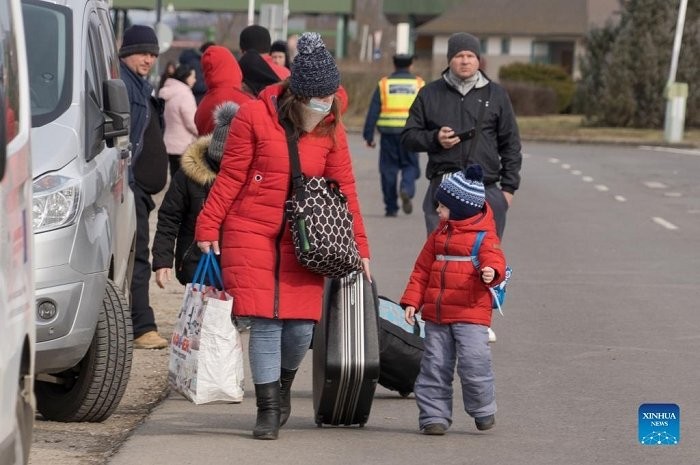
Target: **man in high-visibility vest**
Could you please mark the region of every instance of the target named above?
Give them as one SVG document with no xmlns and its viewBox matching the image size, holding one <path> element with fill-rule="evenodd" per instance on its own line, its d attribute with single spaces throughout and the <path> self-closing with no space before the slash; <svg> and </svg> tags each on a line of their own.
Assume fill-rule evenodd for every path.
<svg viewBox="0 0 700 465">
<path fill-rule="evenodd" d="M 423 79 L 411 73 L 410 69 L 413 61 L 413 55 L 394 55 L 393 60 L 395 70 L 391 75 L 381 79 L 372 97 L 364 125 L 363 136 L 368 147 L 375 147 L 374 136 L 375 126 L 381 134 L 379 167 L 381 178 L 381 186 L 385 208 L 385 217 L 396 217 L 399 208 L 398 199 L 400 195 L 402 210 L 408 215 L 413 209 L 411 200 L 415 194 L 415 183 L 420 175 L 420 167 L 417 153 L 405 150 L 400 143 L 400 135 L 409 114 L 409 110 L 419 90 L 424 84 Z M 399 171 L 401 175 L 400 185 L 397 186 Z"/>
</svg>

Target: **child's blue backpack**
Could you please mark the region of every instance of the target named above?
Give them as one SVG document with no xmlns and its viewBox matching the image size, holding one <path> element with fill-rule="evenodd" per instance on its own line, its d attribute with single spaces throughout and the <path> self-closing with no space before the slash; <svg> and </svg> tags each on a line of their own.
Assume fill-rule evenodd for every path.
<svg viewBox="0 0 700 465">
<path fill-rule="evenodd" d="M 491 291 L 493 304 L 492 308 L 498 310 L 503 316 L 502 308 L 506 295 L 506 286 L 512 274 L 512 270 L 510 266 L 507 265 L 505 271 L 505 279 L 499 284 L 489 288 L 490 293 Z M 486 231 L 479 231 L 471 251 L 471 259 L 472 263 L 477 270 L 480 271 L 480 263 L 478 259 L 478 252 L 483 239 L 486 235 Z"/>
</svg>

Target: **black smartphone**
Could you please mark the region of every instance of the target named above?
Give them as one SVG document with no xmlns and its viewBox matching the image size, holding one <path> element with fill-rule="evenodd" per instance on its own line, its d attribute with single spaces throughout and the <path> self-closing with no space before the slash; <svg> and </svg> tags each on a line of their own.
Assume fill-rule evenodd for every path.
<svg viewBox="0 0 700 465">
<path fill-rule="evenodd" d="M 474 137 L 476 132 L 476 128 L 473 128 L 461 133 L 455 135 L 462 141 L 465 141 L 470 139 Z"/>
</svg>

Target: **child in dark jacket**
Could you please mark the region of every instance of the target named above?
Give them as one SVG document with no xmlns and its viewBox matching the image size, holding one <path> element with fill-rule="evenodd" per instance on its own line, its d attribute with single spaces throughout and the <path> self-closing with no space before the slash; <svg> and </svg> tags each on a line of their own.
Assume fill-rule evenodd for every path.
<svg viewBox="0 0 700 465">
<path fill-rule="evenodd" d="M 231 102 L 224 102 L 214 109 L 215 128 L 212 134 L 200 137 L 186 149 L 181 160 L 181 169 L 176 172 L 166 193 L 158 212 L 158 221 L 152 249 L 153 259 L 152 269 L 156 274 L 156 284 L 163 289 L 166 282 L 171 280 L 172 269 L 174 260 L 177 280 L 184 285 L 191 282 L 201 254 L 194 242 L 194 230 L 197 217 L 202 208 L 219 169 L 225 143 L 231 123 L 238 109 L 238 104 Z"/>
<path fill-rule="evenodd" d="M 440 224 L 428 238 L 417 259 L 408 284 L 400 302 L 405 311 L 406 322 L 413 324 L 415 312 L 419 309 L 425 322 L 425 350 L 414 389 L 419 412 L 419 428 L 426 435 L 443 435 L 452 423 L 452 384 L 456 365 L 461 382 L 464 409 L 475 421 L 478 430 L 487 430 L 494 426 L 496 408 L 494 382 L 488 334 L 492 313 L 492 297 L 488 287 L 500 283 L 505 277 L 506 260 L 497 237 L 493 215 L 485 199 L 482 168 L 478 165 L 471 165 L 466 170 L 443 180 L 436 194 Z M 477 255 L 481 266 L 477 271 L 469 256 L 479 231 L 487 232 Z"/>
</svg>

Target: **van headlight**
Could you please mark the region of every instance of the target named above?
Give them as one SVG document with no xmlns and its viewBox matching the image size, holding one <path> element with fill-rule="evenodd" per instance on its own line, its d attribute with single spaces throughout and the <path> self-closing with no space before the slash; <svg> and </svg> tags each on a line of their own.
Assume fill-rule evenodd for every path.
<svg viewBox="0 0 700 465">
<path fill-rule="evenodd" d="M 33 206 L 32 210 L 33 220 L 33 229 L 34 233 L 47 231 L 71 225 L 75 222 L 79 211 L 80 197 L 80 181 L 75 179 L 57 175 L 47 175 L 33 182 Z"/>
</svg>

